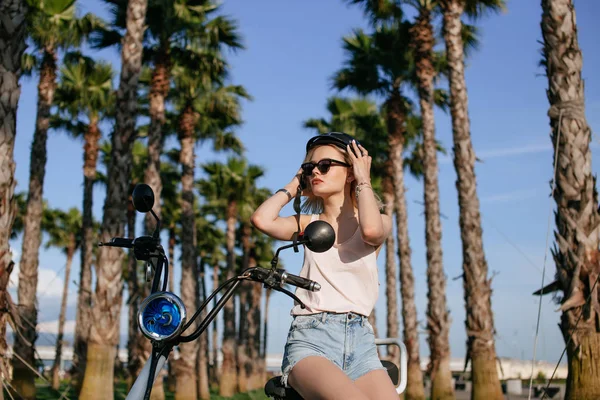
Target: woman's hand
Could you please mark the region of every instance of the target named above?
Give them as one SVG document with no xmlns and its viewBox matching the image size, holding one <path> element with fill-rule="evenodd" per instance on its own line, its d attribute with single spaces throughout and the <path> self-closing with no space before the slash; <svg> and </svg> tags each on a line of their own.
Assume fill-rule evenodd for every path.
<svg viewBox="0 0 600 400">
<path fill-rule="evenodd" d="M 292 195 L 292 197 L 295 197 L 297 193 L 301 180 L 304 179 L 306 184 L 306 187 L 302 190 L 302 194 L 303 196 L 307 196 L 311 194 L 312 193 L 308 184 L 303 176 L 303 172 L 302 168 L 300 168 L 292 179 L 288 185 L 286 185 L 286 189 L 288 189 Z"/>
<path fill-rule="evenodd" d="M 347 146 L 347 151 L 352 161 L 353 171 L 354 177 L 357 183 L 361 183 L 365 182 L 370 184 L 371 179 L 370 176 L 370 171 L 372 159 L 368 154 L 367 150 L 361 145 L 357 144 L 354 139 L 351 144 Z"/>
</svg>

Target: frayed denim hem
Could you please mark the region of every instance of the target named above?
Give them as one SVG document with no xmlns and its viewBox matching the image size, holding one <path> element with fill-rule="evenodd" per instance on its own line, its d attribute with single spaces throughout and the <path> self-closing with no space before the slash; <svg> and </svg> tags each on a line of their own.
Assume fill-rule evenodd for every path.
<svg viewBox="0 0 600 400">
<path fill-rule="evenodd" d="M 324 358 L 331 362 L 342 371 L 344 370 L 338 366 L 334 361 L 327 356 L 323 354 L 307 354 L 293 363 L 289 363 L 289 357 L 288 360 L 288 365 L 283 369 L 280 382 L 284 388 L 292 388 L 288 384 L 288 379 L 291 372 L 294 366 L 300 361 L 305 358 L 315 356 Z"/>
</svg>

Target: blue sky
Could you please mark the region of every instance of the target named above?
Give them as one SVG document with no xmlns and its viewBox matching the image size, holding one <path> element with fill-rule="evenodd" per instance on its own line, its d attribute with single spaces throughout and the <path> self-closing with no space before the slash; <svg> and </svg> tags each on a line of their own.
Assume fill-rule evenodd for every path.
<svg viewBox="0 0 600 400">
<path fill-rule="evenodd" d="M 538 65 L 540 58 L 540 6 L 538 1 L 510 0 L 505 14 L 486 17 L 478 22 L 481 29 L 481 47 L 468 59 L 466 73 L 473 144 L 477 155 L 482 161 L 476 165 L 486 256 L 493 282 L 492 302 L 498 334 L 496 344 L 499 356 L 532 358 L 538 301 L 530 294 L 540 286 L 545 257 L 548 218 L 554 204 L 549 196 L 552 171 L 552 150 L 547 112 L 546 79 Z M 238 20 L 246 49 L 230 56 L 232 83 L 244 85 L 255 99 L 244 104 L 244 124 L 237 132 L 247 148 L 246 155 L 250 162 L 265 167 L 266 173 L 258 184 L 275 190 L 288 183 L 302 161 L 304 144 L 313 133 L 302 128 L 302 121 L 314 117 L 326 117 L 325 100 L 336 93 L 330 89 L 330 77 L 342 64 L 341 38 L 357 27 L 367 28 L 367 22 L 358 8 L 348 6 L 340 0 L 303 2 L 224 0 L 223 12 Z M 439 177 L 443 231 L 444 267 L 448 278 L 447 295 L 452 321 L 450 336 L 452 356 L 463 357 L 465 350 L 464 306 L 462 280 L 451 280 L 461 274 L 462 263 L 455 174 L 450 158 L 441 158 Z M 82 206 L 82 144 L 56 132 L 50 134 L 44 194 L 51 206 L 65 208 Z M 591 72 L 600 70 L 600 55 L 597 44 L 600 31 L 596 23 L 600 4 L 592 0 L 576 0 L 580 47 L 583 52 L 587 120 L 594 132 L 600 132 L 600 79 Z M 426 265 L 422 183 L 409 177 L 406 182 L 412 262 L 415 276 L 417 309 L 424 333 L 426 301 Z M 37 78 L 23 80 L 15 148 L 17 191 L 27 190 L 29 172 L 29 152 L 34 128 Z M 42 250 L 40 256 L 40 321 L 51 322 L 57 319 L 62 287 L 64 258 L 58 250 Z M 557 325 L 559 315 L 551 298 L 542 301 L 541 332 L 538 342 L 537 358 L 557 361 L 564 344 Z M 281 353 L 289 326 L 292 300 L 281 294 L 274 294 L 270 309 L 269 353 Z M 450 116 L 438 110 L 436 114 L 437 137 L 448 150 L 452 145 Z M 383 256 L 379 258 L 381 290 L 376 308 L 380 332 L 384 332 L 385 312 Z M 303 255 L 288 251 L 280 257 L 288 270 L 298 273 Z M 102 3 L 95 0 L 84 0 L 80 9 L 106 16 Z M 197 164 L 216 159 L 205 144 L 198 147 Z M 95 190 L 94 214 L 100 220 L 104 194 L 100 188 Z M 119 68 L 120 56 L 114 51 L 104 51 L 98 54 Z M 76 287 L 71 284 L 68 319 L 74 319 Z M 549 251 L 546 263 L 546 282 L 552 279 L 555 268 Z M 421 334 L 421 353 L 427 356 L 426 335 Z M 592 149 L 596 156 L 600 138 L 594 133 Z M 52 337 L 44 334 L 37 343 L 53 344 Z M 79 262 L 77 257 L 73 266 L 73 279 L 77 279 Z M 11 243 L 18 254 L 21 249 L 20 238 Z M 283 213 L 293 213 L 289 205 Z M 592 168 L 597 174 L 597 161 Z"/>
</svg>

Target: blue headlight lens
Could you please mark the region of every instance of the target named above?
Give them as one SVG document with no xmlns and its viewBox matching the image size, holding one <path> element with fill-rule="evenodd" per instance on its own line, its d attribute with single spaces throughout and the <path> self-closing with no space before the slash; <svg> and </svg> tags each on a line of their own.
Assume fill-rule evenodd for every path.
<svg viewBox="0 0 600 400">
<path fill-rule="evenodd" d="M 151 296 L 143 302 L 139 317 L 139 323 L 143 333 L 150 338 L 156 340 L 162 340 L 167 339 L 177 333 L 182 326 L 185 318 L 185 311 L 183 304 L 179 298 L 171 293 L 162 292 Z"/>
</svg>

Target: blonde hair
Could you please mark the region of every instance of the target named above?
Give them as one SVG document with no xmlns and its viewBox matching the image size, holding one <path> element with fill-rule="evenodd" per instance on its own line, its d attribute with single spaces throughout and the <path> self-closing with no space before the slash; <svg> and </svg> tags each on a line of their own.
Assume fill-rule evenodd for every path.
<svg viewBox="0 0 600 400">
<path fill-rule="evenodd" d="M 308 214 L 321 214 L 324 209 L 324 202 L 322 198 L 314 195 L 311 191 L 311 195 L 307 196 L 301 207 L 302 211 Z M 352 203 L 355 208 L 358 208 L 356 197 L 354 195 L 357 183 L 355 179 L 350 182 L 350 192 Z M 349 155 L 346 151 L 342 150 L 336 146 L 330 145 L 339 151 L 343 155 L 344 161 L 348 164 L 352 165 L 352 161 Z M 308 162 L 310 161 L 315 150 L 321 146 L 316 146 L 309 150 L 306 155 L 303 162 Z M 381 199 L 373 189 L 373 193 L 377 202 L 378 207 L 381 212 L 384 208 L 384 204 Z"/>
</svg>

